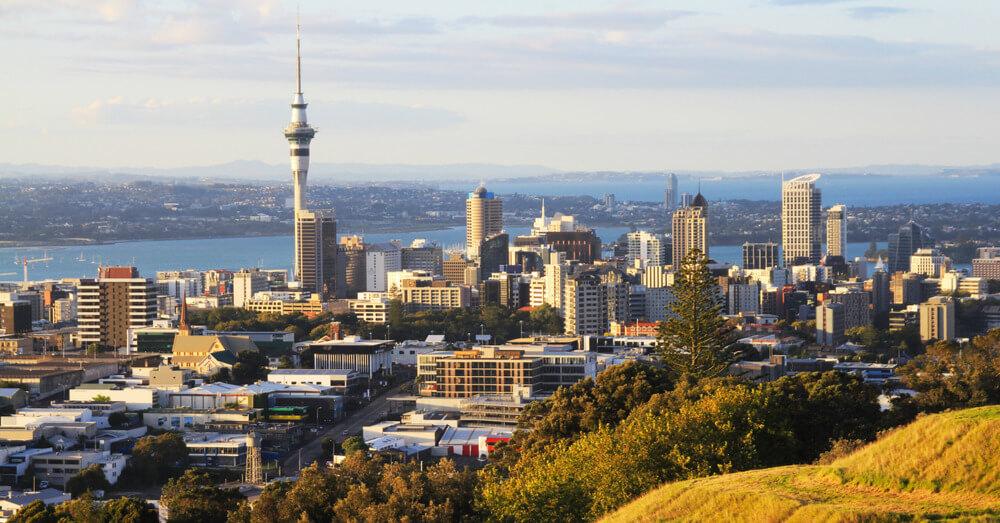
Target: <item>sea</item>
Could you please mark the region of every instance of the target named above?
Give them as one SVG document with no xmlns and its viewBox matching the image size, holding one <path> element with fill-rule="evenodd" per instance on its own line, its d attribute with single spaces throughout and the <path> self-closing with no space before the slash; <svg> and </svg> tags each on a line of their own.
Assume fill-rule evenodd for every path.
<svg viewBox="0 0 1000 523">
<path fill-rule="evenodd" d="M 23 259 L 41 259 L 28 265 L 28 277 L 30 281 L 51 280 L 70 278 L 97 277 L 99 267 L 121 265 L 138 267 L 141 276 L 155 277 L 157 271 L 188 269 L 201 270 L 220 269 L 235 270 L 251 267 L 291 270 L 293 246 L 293 237 L 289 235 L 232 238 L 125 242 L 85 246 L 56 246 L 0 249 L 0 281 L 23 281 Z M 464 244 L 465 227 L 456 227 L 441 230 L 405 233 L 386 233 L 364 234 L 367 243 L 378 243 L 399 240 L 406 246 L 416 239 L 435 241 L 446 249 L 457 248 Z M 741 245 L 710 245 L 710 257 L 718 262 L 740 265 L 742 257 Z M 623 227 L 597 228 L 596 233 L 606 242 L 614 240 L 630 230 Z M 848 259 L 863 255 L 870 245 L 866 243 L 848 243 Z M 514 228 L 507 231 L 513 236 L 527 233 L 527 229 Z M 886 248 L 886 243 L 880 243 L 878 248 Z"/>
</svg>

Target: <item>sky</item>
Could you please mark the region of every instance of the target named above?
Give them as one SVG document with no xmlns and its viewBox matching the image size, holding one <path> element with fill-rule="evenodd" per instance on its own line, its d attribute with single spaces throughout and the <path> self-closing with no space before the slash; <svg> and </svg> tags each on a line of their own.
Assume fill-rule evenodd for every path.
<svg viewBox="0 0 1000 523">
<path fill-rule="evenodd" d="M 996 163 L 1000 142 L 1000 3 L 993 0 L 724 0 L 684 1 L 506 0 L 502 2 L 443 0 L 283 1 L 269 0 L 0 0 L 0 158 L 0 162 L 103 167 L 176 167 L 246 160 L 285 163 L 288 150 L 281 131 L 289 119 L 294 80 L 296 8 L 301 14 L 303 85 L 311 124 L 320 128 L 312 148 L 313 162 L 425 164 L 478 163 L 540 165 L 563 170 L 661 171 L 666 170 L 771 170 L 895 163 L 967 165 Z"/>
</svg>

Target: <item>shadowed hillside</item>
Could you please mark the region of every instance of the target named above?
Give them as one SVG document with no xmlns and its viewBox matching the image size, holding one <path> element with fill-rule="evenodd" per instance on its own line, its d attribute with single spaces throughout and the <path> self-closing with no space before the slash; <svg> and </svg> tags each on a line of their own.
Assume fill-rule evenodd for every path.
<svg viewBox="0 0 1000 523">
<path fill-rule="evenodd" d="M 791 466 L 752 471 L 667 484 L 633 502 L 607 517 L 605 521 L 705 520 L 728 521 L 907 521 L 915 519 L 961 519 L 992 520 L 1000 515 L 1000 406 L 990 406 L 927 416 L 888 434 L 877 441 L 829 465 Z"/>
</svg>

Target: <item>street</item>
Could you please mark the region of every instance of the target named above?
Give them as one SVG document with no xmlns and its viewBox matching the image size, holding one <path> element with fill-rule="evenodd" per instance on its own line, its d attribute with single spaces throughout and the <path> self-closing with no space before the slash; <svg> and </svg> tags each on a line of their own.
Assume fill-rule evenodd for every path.
<svg viewBox="0 0 1000 523">
<path fill-rule="evenodd" d="M 360 435 L 363 427 L 374 423 L 388 411 L 388 397 L 397 393 L 403 388 L 412 384 L 413 382 L 407 381 L 388 390 L 376 398 L 368 405 L 350 414 L 343 420 L 316 434 L 313 439 L 302 446 L 300 450 L 291 451 L 280 463 L 280 475 L 285 476 L 298 476 L 301 451 L 301 463 L 303 467 L 307 466 L 320 458 L 322 441 L 327 436 L 339 442 L 344 439 L 343 432 L 347 431 L 350 436 Z M 329 461 L 332 456 L 323 456 L 322 461 Z"/>
</svg>

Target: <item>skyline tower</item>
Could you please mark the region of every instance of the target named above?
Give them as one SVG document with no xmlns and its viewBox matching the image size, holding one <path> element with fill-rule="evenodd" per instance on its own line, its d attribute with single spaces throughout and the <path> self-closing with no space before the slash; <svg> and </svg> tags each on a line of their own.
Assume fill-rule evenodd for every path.
<svg viewBox="0 0 1000 523">
<path fill-rule="evenodd" d="M 672 225 L 672 265 L 675 271 L 679 269 L 681 260 L 694 248 L 699 249 L 704 257 L 709 258 L 709 248 L 707 222 L 708 218 L 708 202 L 699 191 L 688 206 L 678 209 L 673 216 Z"/>
<path fill-rule="evenodd" d="M 847 213 L 845 205 L 835 205 L 828 209 L 826 218 L 827 252 L 827 256 L 837 256 L 846 257 L 847 233 Z"/>
<path fill-rule="evenodd" d="M 820 178 L 820 174 L 807 174 L 782 183 L 782 244 L 784 264 L 787 268 L 797 264 L 819 264 L 821 257 L 822 240 L 821 215 L 821 190 L 816 187 L 816 181 Z"/>
<path fill-rule="evenodd" d="M 503 227 L 502 218 L 502 200 L 496 197 L 492 192 L 488 192 L 485 186 L 481 185 L 473 192 L 469 193 L 466 208 L 466 222 L 467 242 L 466 247 L 467 257 L 471 259 L 478 257 L 481 245 L 484 240 L 502 232 Z"/>
<path fill-rule="evenodd" d="M 296 249 L 295 265 L 298 270 L 297 277 L 302 289 L 320 296 L 324 299 L 332 299 L 336 297 L 337 281 L 337 257 L 338 251 L 336 231 L 336 221 L 325 212 L 313 210 L 301 210 L 296 213 L 295 227 Z"/>
<path fill-rule="evenodd" d="M 293 214 L 297 222 L 299 213 L 305 209 L 305 195 L 310 153 L 310 143 L 317 131 L 307 123 L 306 106 L 302 92 L 301 81 L 300 30 L 298 22 L 296 28 L 296 91 L 293 95 L 291 121 L 284 131 L 285 138 L 288 142 L 290 150 L 290 165 L 293 177 L 294 199 L 294 207 Z M 304 256 L 300 253 L 301 241 L 299 234 L 299 228 L 296 224 L 295 229 L 294 279 L 301 280 L 301 270 L 300 261 Z"/>
<path fill-rule="evenodd" d="M 901 226 L 897 232 L 888 235 L 888 273 L 891 275 L 897 272 L 910 272 L 910 257 L 918 250 L 924 248 L 930 248 L 934 247 L 934 242 L 924 227 L 911 220 L 905 225 Z"/>
<path fill-rule="evenodd" d="M 678 191 L 678 184 L 676 175 L 671 172 L 668 178 L 667 188 L 664 195 L 664 205 L 666 209 L 671 210 L 675 209 L 677 205 Z"/>
</svg>

